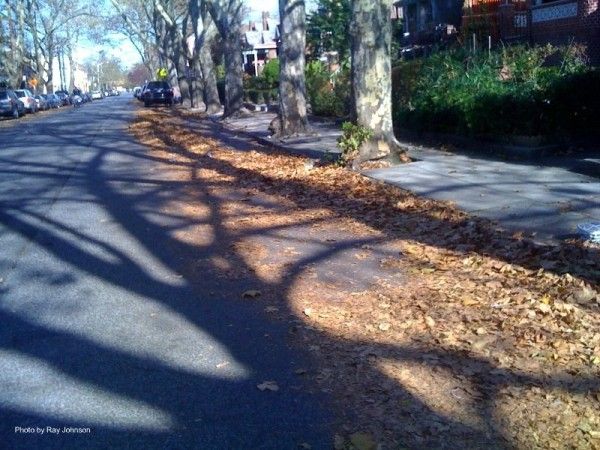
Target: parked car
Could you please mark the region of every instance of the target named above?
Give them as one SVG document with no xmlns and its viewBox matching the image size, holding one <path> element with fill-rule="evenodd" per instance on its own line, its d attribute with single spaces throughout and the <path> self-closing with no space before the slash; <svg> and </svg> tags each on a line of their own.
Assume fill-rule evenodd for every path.
<svg viewBox="0 0 600 450">
<path fill-rule="evenodd" d="M 175 102 L 173 101 L 174 93 L 168 82 L 164 81 L 153 81 L 148 83 L 142 95 L 144 103 L 146 107 L 156 103 L 160 103 L 165 104 L 171 106 Z"/>
<path fill-rule="evenodd" d="M 137 98 L 139 101 L 143 101 L 143 96 L 146 89 L 148 85 L 148 83 L 145 83 L 140 89 L 139 94 L 138 92 Z"/>
<path fill-rule="evenodd" d="M 5 89 L 7 90 L 0 90 L 0 115 L 11 117 L 16 119 L 25 114 L 25 110 L 24 103 L 15 95 L 14 91 Z"/>
<path fill-rule="evenodd" d="M 104 98 L 103 97 L 102 92 L 98 91 L 93 91 L 91 94 L 91 96 L 92 100 L 96 100 Z"/>
<path fill-rule="evenodd" d="M 14 91 L 15 95 L 23 102 L 26 111 L 30 113 L 34 113 L 38 111 L 37 101 L 36 101 L 31 92 L 27 89 L 19 89 Z"/>
<path fill-rule="evenodd" d="M 71 104 L 71 99 L 69 94 L 68 91 L 60 90 L 59 91 L 55 91 L 55 95 L 57 95 L 61 101 L 61 105 L 63 106 L 67 106 Z"/>
<path fill-rule="evenodd" d="M 46 100 L 43 96 L 38 94 L 39 95 L 35 95 L 34 97 L 37 103 L 38 109 L 38 110 L 43 111 L 50 109 Z"/>
<path fill-rule="evenodd" d="M 44 97 L 48 105 L 48 108 L 59 108 L 61 105 L 61 101 L 57 95 L 53 94 L 42 94 L 42 97 Z"/>
</svg>

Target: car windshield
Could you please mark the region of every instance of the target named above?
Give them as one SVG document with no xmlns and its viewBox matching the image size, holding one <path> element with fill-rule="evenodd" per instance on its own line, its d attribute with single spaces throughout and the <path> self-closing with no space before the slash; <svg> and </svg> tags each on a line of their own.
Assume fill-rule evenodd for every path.
<svg viewBox="0 0 600 450">
<path fill-rule="evenodd" d="M 170 87 L 168 83 L 167 82 L 163 82 L 157 81 L 156 82 L 152 82 L 148 83 L 147 88 L 148 89 L 169 89 Z"/>
<path fill-rule="evenodd" d="M 15 91 L 15 93 L 17 96 L 17 97 L 21 98 L 26 96 L 24 91 Z"/>
</svg>

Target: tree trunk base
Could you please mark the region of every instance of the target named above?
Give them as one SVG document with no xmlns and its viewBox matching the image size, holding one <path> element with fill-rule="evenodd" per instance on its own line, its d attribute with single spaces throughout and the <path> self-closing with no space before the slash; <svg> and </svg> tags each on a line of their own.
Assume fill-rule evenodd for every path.
<svg viewBox="0 0 600 450">
<path fill-rule="evenodd" d="M 220 104 L 214 103 L 210 103 L 206 106 L 206 110 L 205 112 L 210 115 L 216 114 L 222 111 L 222 105 Z"/>
<path fill-rule="evenodd" d="M 243 106 L 242 108 L 236 110 L 232 112 L 223 114 L 222 120 L 228 119 L 247 118 L 252 117 L 252 112 Z"/>
<path fill-rule="evenodd" d="M 308 136 L 313 137 L 318 135 L 311 126 L 307 123 L 303 125 L 294 127 L 292 130 L 288 127 L 287 131 L 283 129 L 280 116 L 273 119 L 270 123 L 268 129 L 272 137 L 282 140 L 297 137 L 306 137 Z"/>
<path fill-rule="evenodd" d="M 394 137 L 389 138 L 373 138 L 366 141 L 362 144 L 357 155 L 352 164 L 352 168 L 357 168 L 363 163 L 370 161 L 384 161 L 394 165 L 397 164 L 406 163 L 411 161 L 406 152 L 406 151 Z"/>
</svg>

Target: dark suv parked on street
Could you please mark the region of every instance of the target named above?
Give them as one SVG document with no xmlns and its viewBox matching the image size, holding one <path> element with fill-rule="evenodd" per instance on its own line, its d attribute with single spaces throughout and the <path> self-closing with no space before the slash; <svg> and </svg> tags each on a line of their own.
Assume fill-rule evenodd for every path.
<svg viewBox="0 0 600 450">
<path fill-rule="evenodd" d="M 146 86 L 143 92 L 142 98 L 146 107 L 152 105 L 150 104 L 159 103 L 166 104 L 170 106 L 173 105 L 173 99 L 174 93 L 168 82 L 164 81 L 150 81 Z"/>
</svg>

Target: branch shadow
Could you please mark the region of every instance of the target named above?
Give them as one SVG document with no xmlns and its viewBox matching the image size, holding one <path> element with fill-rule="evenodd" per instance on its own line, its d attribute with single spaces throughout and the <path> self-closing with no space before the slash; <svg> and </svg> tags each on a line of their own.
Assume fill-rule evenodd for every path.
<svg viewBox="0 0 600 450">
<path fill-rule="evenodd" d="M 176 158 L 157 156 L 125 135 L 124 123 L 132 118 L 130 110 L 115 111 L 89 110 L 97 122 L 114 124 L 111 130 L 102 134 L 72 132 L 78 116 L 52 132 L 60 147 L 79 146 L 82 138 L 91 140 L 82 160 L 23 162 L 19 148 L 0 159 L 0 172 L 28 178 L 32 190 L 0 204 L 0 224 L 11 233 L 23 237 L 43 255 L 41 262 L 52 261 L 70 270 L 68 277 L 56 277 L 58 270 L 48 265 L 46 274 L 40 271 L 37 284 L 27 280 L 25 269 L 15 266 L 7 282 L 0 285 L 0 353 L 4 368 L 0 377 L 6 395 L 0 395 L 0 420 L 4 442 L 12 448 L 94 448 L 119 447 L 172 448 L 296 448 L 306 441 L 314 448 L 330 448 L 334 426 L 332 399 L 312 382 L 297 376 L 294 370 L 319 365 L 319 358 L 289 344 L 289 335 L 304 322 L 289 305 L 290 288 L 309 264 L 319 264 L 360 245 L 375 245 L 388 238 L 411 238 L 411 231 L 382 229 L 383 238 L 333 242 L 291 263 L 280 281 L 268 281 L 256 274 L 234 245 L 244 238 L 269 235 L 316 223 L 312 221 L 232 232 L 226 221 L 239 219 L 239 212 L 226 213 L 225 204 L 241 197 L 234 187 L 260 180 L 268 191 L 281 194 L 297 188 L 304 191 L 302 208 L 322 207 L 323 192 L 316 186 L 294 186 L 228 165 L 225 161 L 188 152 L 168 136 L 156 134 L 157 145 L 167 145 Z M 360 367 L 366 377 L 398 403 L 397 414 L 413 424 L 403 435 L 403 445 L 413 448 L 507 448 L 512 446 L 493 409 L 494 396 L 506 385 L 550 385 L 575 393 L 600 389 L 599 380 L 570 376 L 538 377 L 497 368 L 493 363 L 441 347 L 435 358 L 423 359 L 432 349 L 340 339 L 322 329 L 304 329 L 314 340 L 339 347 L 349 356 L 368 348 Z M 443 367 L 470 380 L 480 393 L 480 404 L 475 406 L 483 424 L 478 427 L 437 411 L 369 362 L 370 354 L 385 359 L 425 363 Z M 62 214 L 56 217 L 37 206 L 36 182 L 63 188 L 53 209 L 87 204 L 86 208 L 98 209 L 110 219 L 112 237 L 99 232 L 98 226 L 80 230 L 78 221 Z M 86 436 L 25 436 L 12 432 L 15 426 L 91 426 L 94 432 Z M 251 288 L 277 299 L 283 321 L 272 320 L 261 305 L 243 299 L 241 294 Z M 473 250 L 533 268 L 540 263 L 534 256 L 553 250 L 516 242 L 517 246 L 532 246 L 532 256 L 514 262 L 502 248 L 477 248 Z M 349 217 L 360 204 L 360 199 L 349 199 L 338 193 L 330 193 L 327 207 Z M 201 134 L 217 138 L 241 152 L 256 148 L 253 144 L 231 135 L 219 134 L 202 124 Z M 203 244 L 188 242 L 175 232 L 207 225 L 212 238 Z M 466 223 L 445 223 L 427 215 L 431 228 L 441 234 L 458 232 Z M 171 211 L 173 203 L 203 206 L 205 213 L 191 216 Z M 96 292 L 68 290 L 69 285 L 97 280 Z M 255 386 L 267 380 L 277 380 L 279 392 L 261 392 Z M 65 288 L 64 299 L 53 298 L 58 290 L 34 291 L 54 280 L 57 289 Z M 187 181 L 174 181 L 156 169 L 187 173 Z M 207 180 L 197 175 L 199 167 L 226 177 Z M 103 289 L 122 295 L 124 306 L 103 295 Z M 160 272 L 139 257 L 147 254 L 167 271 Z M 215 260 L 226 260 L 232 269 L 224 272 Z M 432 424 L 445 433 L 422 434 Z M 376 228 L 378 222 L 362 217 L 353 217 Z M 470 243 L 468 232 L 452 245 Z M 434 235 L 426 243 L 441 245 Z M 474 373 L 465 370 L 475 365 L 480 369 Z M 55 176 L 57 169 L 68 175 Z"/>
</svg>

